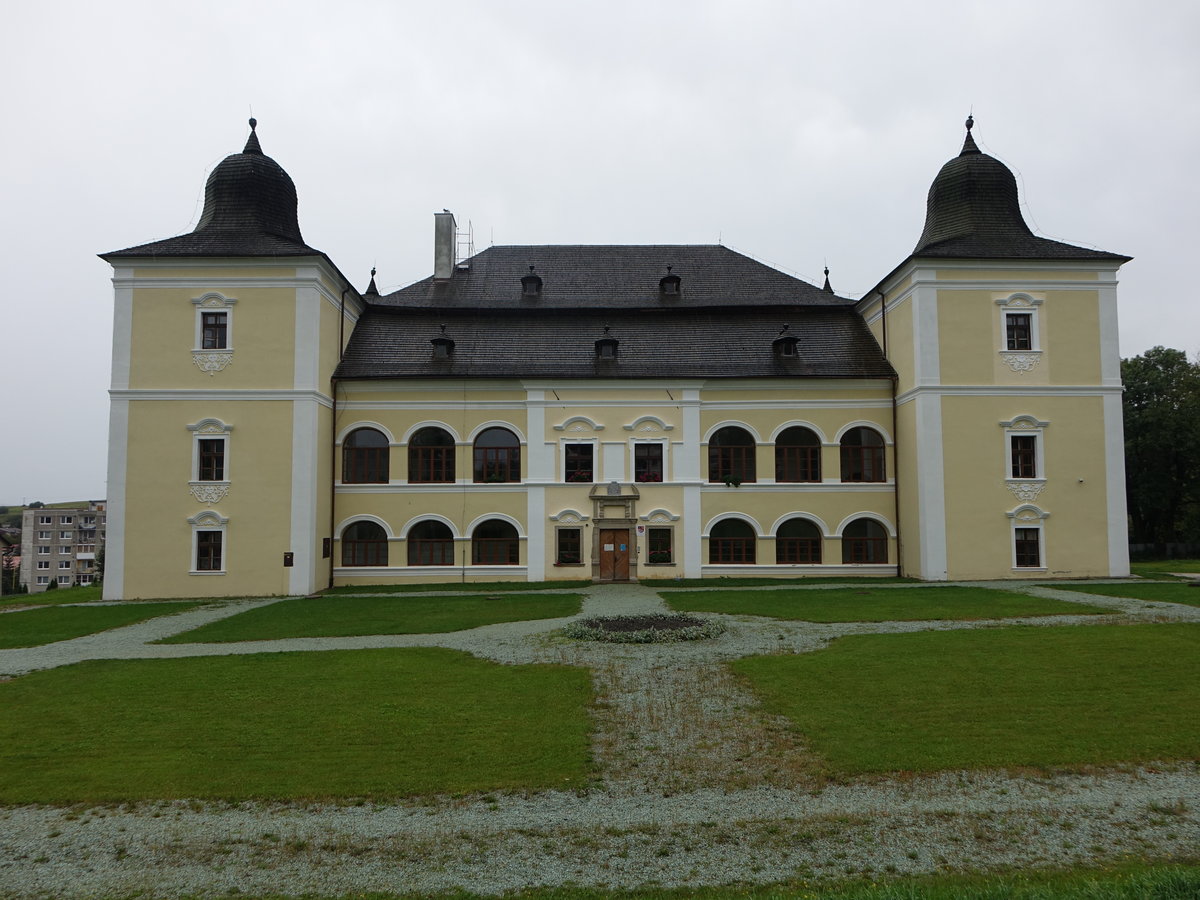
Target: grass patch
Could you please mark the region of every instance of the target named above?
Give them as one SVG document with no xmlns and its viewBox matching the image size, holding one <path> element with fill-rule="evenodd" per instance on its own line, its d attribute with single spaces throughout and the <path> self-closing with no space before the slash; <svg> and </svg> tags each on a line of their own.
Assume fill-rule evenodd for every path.
<svg viewBox="0 0 1200 900">
<path fill-rule="evenodd" d="M 1131 573 L 1137 576 L 1151 578 L 1171 577 L 1169 573 L 1192 573 L 1200 575 L 1200 559 L 1177 559 L 1173 560 L 1131 561 Z"/>
<path fill-rule="evenodd" d="M 746 677 L 768 711 L 789 718 L 836 773 L 850 774 L 904 770 L 921 772 L 978 767 L 1046 767 L 1197 758 L 1200 749 L 1200 625 L 1156 625 L 1016 628 L 844 637 L 818 653 L 748 658 L 732 662 L 733 670 Z"/>
<path fill-rule="evenodd" d="M 839 577 L 779 578 L 749 577 L 722 577 L 715 578 L 679 578 L 665 579 L 639 578 L 639 582 L 653 588 L 694 587 L 745 587 L 791 585 L 803 586 L 821 585 L 918 583 L 920 579 L 904 577 L 881 577 L 861 576 Z"/>
<path fill-rule="evenodd" d="M 1175 582 L 1171 583 L 1136 583 L 1077 585 L 1042 585 L 1059 590 L 1067 590 L 1075 592 L 1108 596 L 1200 606 L 1200 588 L 1192 587 L 1187 582 Z"/>
<path fill-rule="evenodd" d="M 160 602 L 105 606 L 75 607 L 47 606 L 0 615 L 0 649 L 38 646 L 141 622 L 154 617 L 179 613 L 199 605 L 195 603 Z"/>
<path fill-rule="evenodd" d="M 931 620 L 964 620 L 1066 614 L 1089 614 L 1111 612 L 1095 606 L 1041 598 L 1004 590 L 947 585 L 898 589 L 851 588 L 820 590 L 723 591 L 665 592 L 661 594 L 670 609 L 681 611 L 751 615 L 826 623 Z"/>
<path fill-rule="evenodd" d="M 591 685 L 586 670 L 552 665 L 504 666 L 451 650 L 421 648 L 129 661 L 95 661 L 27 675 L 0 686 L 0 804 L 98 802 L 152 799 L 310 799 L 401 796 L 499 789 L 573 788 L 585 783 L 589 770 Z"/>
<path fill-rule="evenodd" d="M 408 593 L 433 592 L 473 593 L 526 592 L 551 591 L 583 587 L 591 587 L 593 582 L 589 579 L 540 582 L 495 582 L 465 583 L 453 581 L 442 584 L 417 584 L 349 585 L 332 588 L 323 592 L 323 596 L 351 594 Z"/>
<path fill-rule="evenodd" d="M 295 598 L 253 609 L 165 639 L 159 643 L 229 642 L 310 637 L 331 637 L 391 634 L 444 633 L 504 622 L 566 617 L 580 612 L 583 598 L 578 594 L 509 594 L 497 598 L 478 595 L 398 598 L 382 597 L 327 597 Z"/>
<path fill-rule="evenodd" d="M 89 585 L 72 587 L 34 593 L 5 595 L 0 598 L 0 607 L 13 606 L 54 605 L 98 601 L 102 599 L 102 589 L 100 585 Z"/>
<path fill-rule="evenodd" d="M 730 887 L 654 887 L 630 890 L 612 890 L 571 886 L 523 889 L 503 894 L 509 900 L 984 900 L 1193 900 L 1200 895 L 1200 865 L 1190 861 L 1176 865 L 1133 863 L 1103 868 L 1082 868 L 1070 870 L 1036 870 L 995 874 L 945 874 L 911 877 L 880 877 L 878 873 L 869 881 L 863 876 L 840 883 L 796 879 L 776 884 Z M 492 900 L 493 896 L 458 890 L 428 894 L 412 893 L 355 893 L 356 900 Z M 281 895 L 251 897 L 239 894 L 241 900 L 290 900 Z M 322 900 L 324 895 L 305 895 L 311 900 Z M 336 900 L 331 894 L 323 899 Z"/>
</svg>

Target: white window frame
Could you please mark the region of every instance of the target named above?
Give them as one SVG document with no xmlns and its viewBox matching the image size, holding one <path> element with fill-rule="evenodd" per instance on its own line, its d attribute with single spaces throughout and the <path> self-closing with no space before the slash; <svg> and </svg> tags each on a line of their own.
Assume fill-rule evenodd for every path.
<svg viewBox="0 0 1200 900">
<path fill-rule="evenodd" d="M 1050 425 L 1048 421 L 1040 420 L 1031 415 L 1024 414 L 999 423 L 1004 429 L 1004 479 L 1010 486 L 1018 484 L 1044 484 L 1047 478 L 1044 452 L 1045 442 L 1044 430 Z M 1013 437 L 1035 437 L 1035 475 L 1031 478 L 1018 478 L 1013 476 Z M 1025 497 L 1019 499 L 1035 499 Z"/>
<path fill-rule="evenodd" d="M 560 481 L 566 484 L 596 484 L 599 478 L 600 456 L 599 440 L 595 438 L 584 438 L 573 437 L 569 438 L 560 438 L 559 445 L 559 469 Z M 578 482 L 567 482 L 567 472 L 566 449 L 568 445 L 586 445 L 592 446 L 592 481 Z"/>
<path fill-rule="evenodd" d="M 226 528 L 229 519 L 211 510 L 207 510 L 188 518 L 188 523 L 192 526 L 190 548 L 189 574 L 202 576 L 223 575 L 228 571 L 228 561 L 229 545 Z M 222 535 L 221 540 L 221 570 L 201 570 L 197 569 L 198 557 L 198 535 L 202 532 L 218 532 Z"/>
<path fill-rule="evenodd" d="M 49 515 L 42 515 L 38 517 L 38 525 L 53 525 L 53 516 Z"/>
<path fill-rule="evenodd" d="M 72 560 L 60 560 L 59 562 L 58 569 L 63 570 L 70 570 L 72 567 Z"/>
<path fill-rule="evenodd" d="M 237 302 L 236 298 L 227 297 L 219 292 L 211 292 L 191 300 L 195 307 L 194 353 L 231 353 L 234 347 L 234 306 Z M 226 318 L 226 346 L 222 348 L 204 349 L 203 344 L 203 314 L 222 311 Z"/>
<path fill-rule="evenodd" d="M 87 526 L 95 526 L 96 522 L 96 516 L 84 516 L 81 520 L 81 524 Z"/>
<path fill-rule="evenodd" d="M 49 576 L 36 576 L 36 585 L 47 585 L 49 582 Z"/>
<path fill-rule="evenodd" d="M 73 531 L 59 531 L 59 541 L 71 541 L 73 537 Z"/>
<path fill-rule="evenodd" d="M 1051 514 L 1028 502 L 1005 514 L 1011 519 L 1009 543 L 1010 547 L 1010 565 L 1013 573 L 1042 573 L 1048 571 L 1047 548 L 1045 521 Z M 1016 536 L 1017 529 L 1035 529 L 1038 533 L 1039 565 L 1035 567 L 1017 566 Z"/>
<path fill-rule="evenodd" d="M 999 350 L 1008 353 L 1040 353 L 1042 349 L 1040 330 L 1040 307 L 1045 303 L 1043 299 L 1027 293 L 1019 292 L 995 300 L 1001 311 L 999 343 Z M 1008 327 L 1007 322 L 1009 315 L 1028 314 L 1030 318 L 1030 348 L 1026 350 L 1019 350 L 1008 347 L 1007 342 Z"/>
<path fill-rule="evenodd" d="M 638 438 L 630 439 L 628 443 L 628 470 L 631 483 L 644 485 L 649 484 L 668 483 L 670 479 L 670 437 L 660 438 Z M 660 445 L 662 449 L 662 482 L 638 482 L 636 472 L 636 446 L 641 445 L 651 445 L 654 444 Z"/>
<path fill-rule="evenodd" d="M 36 569 L 41 570 L 46 570 L 50 569 L 50 560 L 37 560 L 36 563 Z"/>
<path fill-rule="evenodd" d="M 70 555 L 72 552 L 72 548 L 69 546 L 61 546 L 61 544 L 58 548 L 59 555 Z"/>
<path fill-rule="evenodd" d="M 43 530 L 37 532 L 37 540 L 45 540 L 47 541 L 52 540 L 52 531 Z"/>
<path fill-rule="evenodd" d="M 51 547 L 47 545 L 39 545 L 37 548 L 37 555 L 50 555 Z"/>
<path fill-rule="evenodd" d="M 65 515 L 59 517 L 59 525 L 68 525 L 73 524 L 73 516 Z"/>
<path fill-rule="evenodd" d="M 57 577 L 57 581 L 60 586 L 69 586 L 72 580 L 72 576 L 68 575 L 60 575 Z"/>
</svg>

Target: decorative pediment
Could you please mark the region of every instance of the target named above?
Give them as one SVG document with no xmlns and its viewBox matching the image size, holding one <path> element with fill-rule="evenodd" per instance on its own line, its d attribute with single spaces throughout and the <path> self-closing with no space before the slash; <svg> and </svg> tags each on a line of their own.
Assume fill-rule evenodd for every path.
<svg viewBox="0 0 1200 900">
<path fill-rule="evenodd" d="M 553 430 L 561 432 L 576 433 L 584 433 L 592 431 L 603 431 L 606 427 L 585 416 L 579 415 L 570 417 L 563 422 L 553 426 Z"/>
<path fill-rule="evenodd" d="M 1050 422 L 1037 419 L 1035 416 L 1028 414 L 1022 414 L 1015 417 L 1011 420 L 998 422 L 1002 427 L 1012 429 L 1042 429 L 1048 427 Z"/>
<path fill-rule="evenodd" d="M 556 514 L 549 516 L 549 519 L 564 525 L 569 525 L 580 524 L 587 521 L 589 517 L 585 514 L 573 509 L 565 509 Z"/>
<path fill-rule="evenodd" d="M 672 431 L 675 426 L 668 424 L 663 420 L 654 415 L 646 415 L 640 417 L 633 422 L 623 426 L 624 430 L 641 434 L 653 434 Z"/>
<path fill-rule="evenodd" d="M 1007 517 L 1014 519 L 1020 523 L 1037 523 L 1044 519 L 1049 517 L 1050 514 L 1031 504 L 1024 504 L 1006 513 Z"/>
<path fill-rule="evenodd" d="M 187 519 L 190 525 L 201 527 L 212 527 L 223 526 L 228 523 L 229 519 L 212 510 L 205 510 Z"/>
<path fill-rule="evenodd" d="M 237 302 L 236 298 L 229 298 L 218 292 L 211 292 L 190 300 L 193 304 L 201 308 L 226 308 L 235 305 Z"/>
<path fill-rule="evenodd" d="M 997 298 L 995 302 L 1000 306 L 1011 309 L 1020 308 L 1033 308 L 1043 304 L 1043 300 L 1028 294 L 1021 293 L 1017 293 L 1005 297 Z"/>
<path fill-rule="evenodd" d="M 651 524 L 668 524 L 679 520 L 680 516 L 672 513 L 666 509 L 658 508 L 640 516 L 641 520 Z"/>
<path fill-rule="evenodd" d="M 214 418 L 206 418 L 196 423 L 187 426 L 187 430 L 200 434 L 226 434 L 232 431 L 233 426 L 225 424 L 221 420 Z"/>
</svg>

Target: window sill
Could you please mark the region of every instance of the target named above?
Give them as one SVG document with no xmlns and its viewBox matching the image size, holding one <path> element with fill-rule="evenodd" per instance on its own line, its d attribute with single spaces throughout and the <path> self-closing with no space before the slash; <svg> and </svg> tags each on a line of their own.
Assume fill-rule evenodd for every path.
<svg viewBox="0 0 1200 900">
<path fill-rule="evenodd" d="M 578 563 L 567 563 L 555 562 L 552 567 L 573 568 L 584 568 L 587 564 L 582 562 Z"/>
<path fill-rule="evenodd" d="M 639 563 L 640 566 L 648 568 L 652 567 L 656 568 L 660 567 L 665 568 L 674 567 L 678 564 L 674 562 L 665 562 L 653 563 L 647 562 L 645 563 Z"/>
<path fill-rule="evenodd" d="M 202 570 L 191 570 L 188 575 L 205 576 L 222 576 L 227 573 L 223 570 L 218 571 Z"/>
</svg>

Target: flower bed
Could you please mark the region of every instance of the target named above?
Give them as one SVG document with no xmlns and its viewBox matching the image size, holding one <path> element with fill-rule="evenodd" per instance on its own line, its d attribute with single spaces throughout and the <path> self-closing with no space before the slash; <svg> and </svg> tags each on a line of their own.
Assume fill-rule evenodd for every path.
<svg viewBox="0 0 1200 900">
<path fill-rule="evenodd" d="M 566 636 L 578 640 L 624 643 L 665 643 L 709 639 L 724 633 L 727 628 L 722 621 L 685 614 L 649 614 L 645 615 L 596 617 L 579 620 L 568 625 L 562 630 Z"/>
</svg>

